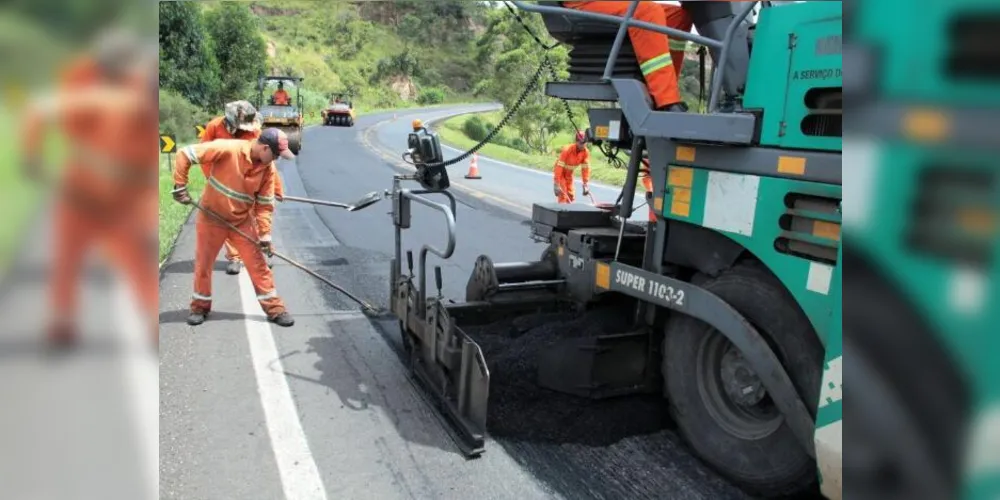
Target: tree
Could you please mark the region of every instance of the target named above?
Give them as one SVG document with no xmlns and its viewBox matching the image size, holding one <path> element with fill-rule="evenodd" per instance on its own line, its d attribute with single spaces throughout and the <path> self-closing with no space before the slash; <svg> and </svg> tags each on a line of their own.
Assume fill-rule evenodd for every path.
<svg viewBox="0 0 1000 500">
<path fill-rule="evenodd" d="M 220 8 L 208 13 L 205 17 L 215 56 L 221 69 L 221 98 L 224 103 L 246 94 L 247 89 L 255 85 L 257 76 L 266 70 L 266 42 L 261 34 L 258 19 L 250 10 L 247 4 L 235 2 L 222 2 Z"/>
<path fill-rule="evenodd" d="M 565 48 L 559 45 L 545 52 L 518 21 L 506 11 L 496 10 L 488 14 L 486 31 L 479 40 L 476 58 L 479 67 L 487 72 L 486 76 L 477 86 L 477 91 L 501 102 L 509 109 L 515 105 L 517 100 L 529 85 L 543 59 L 547 56 L 556 70 L 556 76 L 560 81 L 568 77 L 567 66 L 568 54 Z M 549 143 L 554 135 L 568 129 L 570 125 L 564 104 L 558 99 L 547 97 L 542 91 L 545 81 L 552 81 L 552 74 L 544 69 L 534 91 L 530 92 L 513 116 L 510 123 L 517 130 L 520 137 L 532 150 L 543 153 L 549 153 Z M 547 34 L 539 14 L 521 14 L 530 29 L 550 46 L 554 41 Z"/>
<path fill-rule="evenodd" d="M 159 2 L 159 79 L 160 87 L 174 90 L 191 102 L 203 108 L 219 104 L 221 83 L 219 75 L 219 66 L 211 47 L 210 39 L 204 26 L 199 2 Z"/>
</svg>

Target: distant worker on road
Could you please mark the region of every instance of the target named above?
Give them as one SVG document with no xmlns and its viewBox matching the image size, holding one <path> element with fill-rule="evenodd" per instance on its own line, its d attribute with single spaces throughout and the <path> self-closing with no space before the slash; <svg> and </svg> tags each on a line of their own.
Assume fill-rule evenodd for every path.
<svg viewBox="0 0 1000 500">
<path fill-rule="evenodd" d="M 261 123 L 256 108 L 246 100 L 230 102 L 226 104 L 224 115 L 217 117 L 209 122 L 206 126 L 201 142 L 204 143 L 219 139 L 230 139 L 253 140 L 260 136 Z M 238 251 L 231 241 L 227 239 L 224 244 L 225 252 L 228 263 L 226 273 L 230 275 L 238 275 L 242 267 L 243 263 Z M 283 201 L 283 185 L 282 185 L 280 174 L 275 176 L 275 198 L 279 201 Z M 211 165 L 203 164 L 201 167 L 206 179 L 209 178 Z M 268 266 L 273 265 L 269 259 Z"/>
<path fill-rule="evenodd" d="M 590 194 L 589 186 L 590 178 L 590 154 L 586 147 L 586 136 L 582 131 L 578 131 L 575 137 L 575 143 L 563 147 L 553 169 L 554 193 L 559 204 L 569 204 L 575 202 L 574 183 L 574 172 L 577 167 L 582 167 L 581 176 L 584 197 Z"/>
<path fill-rule="evenodd" d="M 258 138 L 248 141 L 233 139 L 201 143 L 183 148 L 175 158 L 173 198 L 180 203 L 187 204 L 194 202 L 187 191 L 189 169 L 196 164 L 212 164 L 210 174 L 199 205 L 217 215 L 260 243 L 260 248 L 217 220 L 212 215 L 199 211 L 196 222 L 196 250 L 194 270 L 194 291 L 187 323 L 194 326 L 204 322 L 212 307 L 212 279 L 213 263 L 224 241 L 231 240 L 245 260 L 248 272 L 258 300 L 269 321 L 285 327 L 292 326 L 294 321 L 276 291 L 271 269 L 267 265 L 263 254 L 272 255 L 272 218 L 275 202 L 274 193 L 277 171 L 274 162 L 279 156 L 288 159 L 295 158 L 288 148 L 288 137 L 279 129 L 267 128 Z"/>
<path fill-rule="evenodd" d="M 678 79 L 683 65 L 686 42 L 682 40 L 672 41 L 667 35 L 636 27 L 629 27 L 628 32 L 645 81 L 658 111 L 679 112 L 687 112 L 687 106 L 682 100 L 678 83 Z M 689 32 L 694 24 L 691 17 L 681 6 L 651 2 L 640 2 L 634 13 L 634 19 Z M 631 2 L 617 1 L 568 1 L 562 3 L 566 8 L 624 17 Z"/>
<path fill-rule="evenodd" d="M 274 93 L 272 97 L 274 105 L 278 105 L 287 106 L 291 104 L 290 96 L 286 90 L 284 90 L 284 86 L 282 81 L 278 81 L 278 89 Z"/>
</svg>

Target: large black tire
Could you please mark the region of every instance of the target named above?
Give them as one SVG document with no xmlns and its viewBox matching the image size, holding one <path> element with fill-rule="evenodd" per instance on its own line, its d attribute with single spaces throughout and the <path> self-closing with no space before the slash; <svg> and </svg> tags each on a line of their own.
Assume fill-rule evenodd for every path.
<svg viewBox="0 0 1000 500">
<path fill-rule="evenodd" d="M 664 389 L 681 434 L 701 458 L 729 479 L 752 494 L 768 497 L 798 493 L 815 486 L 817 475 L 815 462 L 804 451 L 754 374 L 735 383 L 737 378 L 746 376 L 749 366 L 721 333 L 702 321 L 682 314 L 674 314 L 667 323 L 663 345 L 663 361 Z M 809 321 L 777 279 L 757 262 L 744 262 L 701 285 L 724 300 L 747 318 L 767 340 L 781 361 L 808 406 L 814 410 L 818 401 L 825 352 Z M 734 385 L 737 390 L 752 386 L 755 390 L 748 396 L 744 393 L 732 397 Z"/>
</svg>

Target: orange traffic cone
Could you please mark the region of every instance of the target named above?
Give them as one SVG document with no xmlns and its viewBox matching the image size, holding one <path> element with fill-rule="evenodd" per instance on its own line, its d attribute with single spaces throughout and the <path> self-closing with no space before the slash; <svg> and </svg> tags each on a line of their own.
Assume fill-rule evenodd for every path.
<svg viewBox="0 0 1000 500">
<path fill-rule="evenodd" d="M 466 179 L 481 179 L 478 168 L 477 164 L 477 160 L 478 154 L 474 153 L 470 161 L 470 165 L 468 173 L 465 176 Z"/>
</svg>

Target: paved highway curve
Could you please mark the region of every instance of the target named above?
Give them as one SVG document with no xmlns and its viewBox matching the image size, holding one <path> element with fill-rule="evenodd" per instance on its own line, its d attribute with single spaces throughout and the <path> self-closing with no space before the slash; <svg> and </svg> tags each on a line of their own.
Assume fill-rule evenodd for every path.
<svg viewBox="0 0 1000 500">
<path fill-rule="evenodd" d="M 353 304 L 279 259 L 274 267 L 278 289 L 298 322 L 288 330 L 268 324 L 254 299 L 245 271 L 239 277 L 227 276 L 220 256 L 214 278 L 214 311 L 206 323 L 193 329 L 184 322 L 191 293 L 194 234 L 190 221 L 181 234 L 175 251 L 163 268 L 161 283 L 160 498 L 189 500 L 231 498 L 248 499 L 447 498 L 651 498 L 722 499 L 746 497 L 692 457 L 678 440 L 656 399 L 637 399 L 596 408 L 599 418 L 548 410 L 537 414 L 577 420 L 589 426 L 586 435 L 561 433 L 547 438 L 546 429 L 557 430 L 569 422 L 539 421 L 535 427 L 488 440 L 485 455 L 465 461 L 413 385 L 400 358 L 399 334 L 395 321 L 375 322 L 359 314 Z M 480 105 L 404 111 L 361 116 L 355 128 L 309 127 L 299 159 L 279 165 L 288 194 L 347 202 L 369 191 L 388 189 L 412 118 L 427 120 L 489 106 Z M 386 201 L 358 213 L 289 202 L 280 204 L 275 220 L 275 247 L 376 304 L 387 305 L 394 234 Z M 455 184 L 480 191 L 454 190 L 460 201 L 457 215 L 458 241 L 454 257 L 442 264 L 445 296 L 460 301 L 476 256 L 486 253 L 496 261 L 537 259 L 544 248 L 528 238 L 531 202 L 551 200 L 551 182 L 546 175 L 480 158 L 481 181 L 462 180 L 467 164 L 453 167 Z M 412 228 L 406 231 L 405 249 L 443 240 L 445 233 L 440 215 L 415 204 Z M 637 412 L 646 412 L 632 435 L 605 435 L 614 422 Z M 594 194 L 601 200 L 615 199 L 618 190 L 598 186 Z"/>
</svg>

